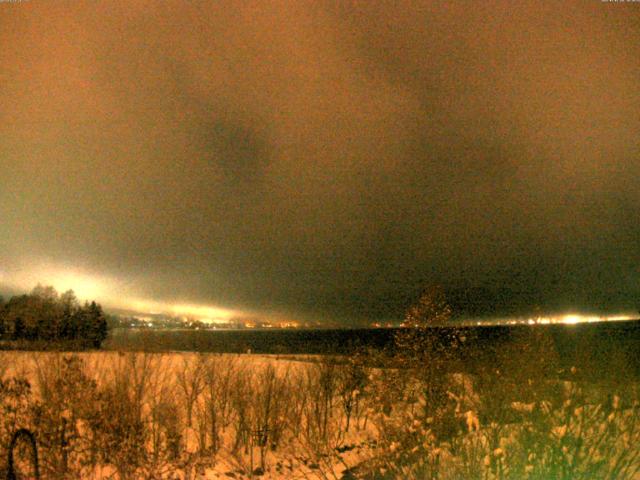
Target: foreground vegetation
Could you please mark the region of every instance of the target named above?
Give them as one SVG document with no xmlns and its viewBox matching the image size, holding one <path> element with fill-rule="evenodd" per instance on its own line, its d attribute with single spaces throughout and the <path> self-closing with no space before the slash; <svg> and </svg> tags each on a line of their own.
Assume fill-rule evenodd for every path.
<svg viewBox="0 0 640 480">
<path fill-rule="evenodd" d="M 6 452 L 12 431 L 25 426 L 36 434 L 42 478 L 60 479 L 69 478 L 216 478 L 215 473 L 242 478 L 263 474 L 273 478 L 524 479 L 633 478 L 640 469 L 640 398 L 636 382 L 589 383 L 578 380 L 579 371 L 575 369 L 576 380 L 553 380 L 542 373 L 540 361 L 526 365 L 538 354 L 515 345 L 494 367 L 474 376 L 399 365 L 392 358 L 362 354 L 346 358 L 314 357 L 304 361 L 247 355 L 119 353 L 98 352 L 85 354 L 3 352 L 2 365 L 10 365 L 0 380 L 0 446 Z M 32 469 L 30 457 L 23 456 L 22 471 Z"/>
<path fill-rule="evenodd" d="M 398 333 L 391 351 L 358 351 L 346 356 L 275 357 L 246 355 L 99 352 L 68 354 L 56 352 L 0 352 L 0 447 L 6 460 L 12 434 L 22 427 L 34 432 L 38 448 L 40 478 L 57 479 L 98 478 L 124 479 L 285 478 L 330 479 L 634 479 L 640 471 L 640 393 L 632 359 L 622 354 L 604 360 L 585 348 L 582 360 L 568 369 L 560 364 L 553 342 L 542 329 L 513 334 L 507 341 L 484 347 L 468 338 L 470 330 L 434 329 L 448 321 L 450 311 L 438 289 L 425 292 L 407 313 L 406 328 Z M 34 462 L 25 442 L 18 442 L 15 450 L 19 472 L 34 475 Z"/>
</svg>

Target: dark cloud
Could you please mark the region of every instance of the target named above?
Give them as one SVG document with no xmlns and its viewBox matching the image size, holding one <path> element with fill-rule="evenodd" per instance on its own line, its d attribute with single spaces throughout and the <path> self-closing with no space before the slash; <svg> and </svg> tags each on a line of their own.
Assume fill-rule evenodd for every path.
<svg viewBox="0 0 640 480">
<path fill-rule="evenodd" d="M 214 305 L 238 309 L 347 322 L 397 317 L 423 283 L 443 283 L 460 311 L 476 314 L 562 308 L 627 309 L 640 297 L 639 177 L 640 173 L 640 26 L 635 5 L 537 2 L 525 5 L 489 1 L 475 6 L 421 2 L 279 2 L 255 4 L 195 1 L 140 2 L 26 2 L 0 5 L 1 32 L 0 151 L 0 255 L 6 284 L 14 278 L 41 278 L 54 268 L 72 268 L 119 285 L 104 302 L 130 297 Z"/>
</svg>

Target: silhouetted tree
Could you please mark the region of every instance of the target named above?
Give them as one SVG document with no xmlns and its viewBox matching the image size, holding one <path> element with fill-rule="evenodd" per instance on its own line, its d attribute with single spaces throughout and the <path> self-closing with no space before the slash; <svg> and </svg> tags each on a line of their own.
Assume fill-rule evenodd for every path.
<svg viewBox="0 0 640 480">
<path fill-rule="evenodd" d="M 413 362 L 417 361 L 421 363 L 425 356 L 432 357 L 434 353 L 445 355 L 448 350 L 449 343 L 455 343 L 457 336 L 455 331 L 449 323 L 451 316 L 451 309 L 447 302 L 442 288 L 435 286 L 431 286 L 422 291 L 417 301 L 407 309 L 402 327 L 396 334 L 394 340 L 397 351 L 403 359 Z"/>
<path fill-rule="evenodd" d="M 75 323 L 76 323 L 76 316 L 79 309 L 79 304 L 77 298 L 72 290 L 69 290 L 60 296 L 60 300 L 62 311 L 61 313 L 62 317 L 60 323 L 60 338 L 67 339 L 74 338 L 76 334 L 77 330 Z"/>
<path fill-rule="evenodd" d="M 14 340 L 37 340 L 58 341 L 72 340 L 97 349 L 107 336 L 107 320 L 101 306 L 94 301 L 80 306 L 75 295 L 71 290 L 59 295 L 53 287 L 38 285 L 30 294 L 12 297 L 7 303 L 3 301 L 0 305 L 0 333 L 3 337 Z"/>
<path fill-rule="evenodd" d="M 0 337 L 4 336 L 5 330 L 5 324 L 4 320 L 5 310 L 6 303 L 3 297 L 0 294 Z"/>
<path fill-rule="evenodd" d="M 85 338 L 90 342 L 93 347 L 98 348 L 107 336 L 107 322 L 101 306 L 94 301 L 93 300 L 89 306 L 87 319 L 88 323 L 88 332 Z"/>
<path fill-rule="evenodd" d="M 454 371 L 461 336 L 459 330 L 450 325 L 451 311 L 441 287 L 428 287 L 421 294 L 416 303 L 408 308 L 402 328 L 395 334 L 396 356 L 409 374 L 419 385 L 420 394 L 425 403 L 422 412 L 422 420 L 429 425 L 429 418 L 438 420 L 432 428 L 432 433 L 439 438 L 447 438 L 452 434 L 454 417 L 453 412 L 455 405 L 448 396 L 449 384 L 447 374 Z"/>
</svg>

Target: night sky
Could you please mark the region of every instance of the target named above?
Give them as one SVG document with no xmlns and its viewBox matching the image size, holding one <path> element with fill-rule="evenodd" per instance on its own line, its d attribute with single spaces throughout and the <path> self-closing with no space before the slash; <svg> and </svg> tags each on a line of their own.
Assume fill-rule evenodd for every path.
<svg viewBox="0 0 640 480">
<path fill-rule="evenodd" d="M 239 315 L 338 322 L 344 325 L 399 318 L 423 285 L 442 284 L 459 315 L 499 315 L 544 311 L 629 311 L 640 305 L 640 3 L 604 3 L 599 0 L 446 2 L 290 1 L 277 2 L 24 0 L 0 3 L 0 291 L 28 290 L 39 281 L 112 306 L 157 310 L 177 305 L 209 312 L 209 318 Z"/>
</svg>

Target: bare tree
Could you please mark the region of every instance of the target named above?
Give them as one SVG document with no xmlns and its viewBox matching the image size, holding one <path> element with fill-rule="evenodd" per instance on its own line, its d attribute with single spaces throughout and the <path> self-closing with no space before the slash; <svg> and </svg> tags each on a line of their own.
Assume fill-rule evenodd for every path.
<svg viewBox="0 0 640 480">
<path fill-rule="evenodd" d="M 232 403 L 231 402 L 233 390 L 236 386 L 239 371 L 235 359 L 218 356 L 207 357 L 204 367 L 204 383 L 202 408 L 200 424 L 201 428 L 200 437 L 204 440 L 201 440 L 201 450 L 207 449 L 207 440 L 212 453 L 217 453 L 221 446 L 221 433 L 229 426 Z"/>
<path fill-rule="evenodd" d="M 182 395 L 185 404 L 187 425 L 190 429 L 192 423 L 194 405 L 204 389 L 205 372 L 206 370 L 202 354 L 198 354 L 195 361 L 189 356 L 182 357 L 180 366 L 177 371 L 176 375 L 178 388 Z"/>
</svg>

